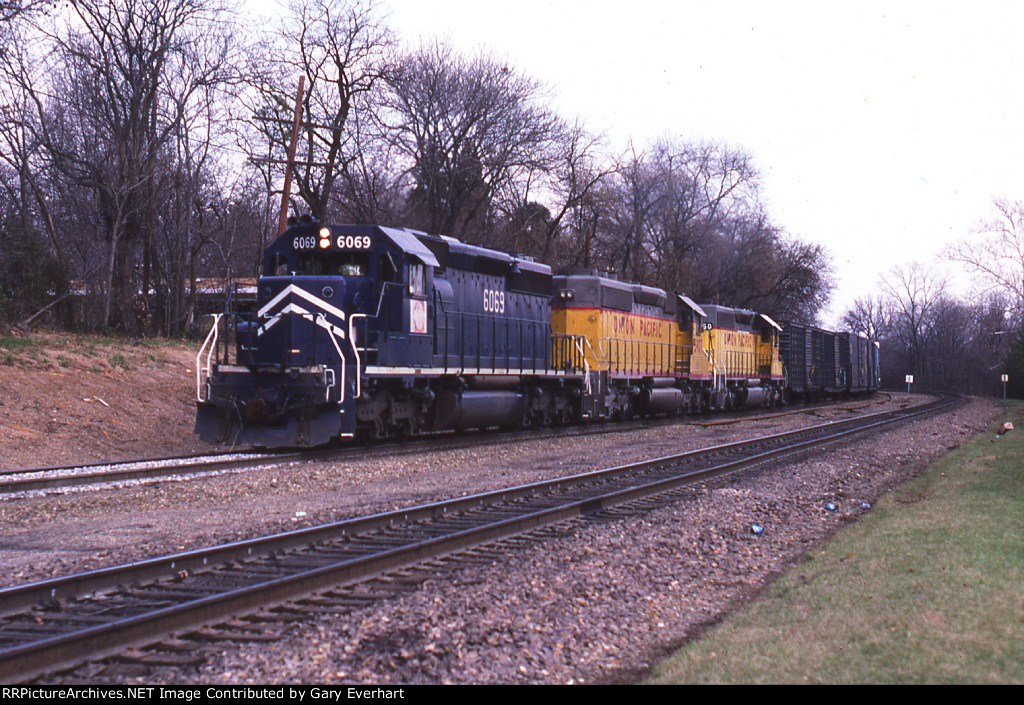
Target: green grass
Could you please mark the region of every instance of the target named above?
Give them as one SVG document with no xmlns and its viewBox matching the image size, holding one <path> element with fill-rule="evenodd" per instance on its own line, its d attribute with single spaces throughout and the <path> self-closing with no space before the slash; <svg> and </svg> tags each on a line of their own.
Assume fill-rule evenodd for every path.
<svg viewBox="0 0 1024 705">
<path fill-rule="evenodd" d="M 930 468 L 924 476 L 887 495 L 868 515 L 800 563 L 768 589 L 762 599 L 730 617 L 700 640 L 688 644 L 654 670 L 648 683 L 1024 683 L 1024 405 L 1011 405 L 1008 417 L 1017 429 L 996 438 L 997 425 Z"/>
<path fill-rule="evenodd" d="M 118 353 L 108 357 L 108 362 L 112 368 L 121 367 L 127 370 L 132 369 L 132 366 L 128 360 L 124 355 Z"/>
<path fill-rule="evenodd" d="M 47 337 L 35 336 L 20 337 L 10 336 L 0 336 L 0 355 L 5 365 L 13 365 L 18 364 L 22 366 L 47 362 L 48 358 L 44 352 L 51 341 Z"/>
<path fill-rule="evenodd" d="M 0 335 L 0 349 L 5 349 L 9 351 L 20 351 L 43 345 L 46 340 L 32 337 L 25 338 L 10 336 L 4 336 Z"/>
<path fill-rule="evenodd" d="M 73 356 L 84 356 L 99 361 L 105 359 L 110 368 L 134 369 L 140 365 L 159 366 L 168 363 L 168 351 L 175 349 L 196 349 L 196 345 L 189 341 L 158 339 L 120 339 L 96 336 L 50 333 L 49 335 L 33 334 L 22 336 L 0 336 L 0 365 L 31 367 L 47 364 L 54 358 L 59 368 L 68 369 L 75 367 Z M 88 368 L 92 371 L 103 372 L 102 365 L 93 365 Z"/>
</svg>

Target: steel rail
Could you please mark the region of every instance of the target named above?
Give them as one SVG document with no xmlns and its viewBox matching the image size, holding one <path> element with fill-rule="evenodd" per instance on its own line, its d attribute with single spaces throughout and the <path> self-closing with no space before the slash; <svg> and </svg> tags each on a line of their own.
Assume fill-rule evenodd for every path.
<svg viewBox="0 0 1024 705">
<path fill-rule="evenodd" d="M 164 634 L 187 632 L 241 612 L 281 604 L 318 590 L 354 584 L 371 577 L 503 538 L 669 490 L 842 439 L 895 422 L 948 408 L 948 401 L 914 409 L 886 412 L 858 419 L 826 423 L 814 427 L 613 468 L 409 509 L 223 546 L 0 591 L 0 606 L 19 605 L 13 612 L 40 601 L 57 601 L 83 598 L 83 592 L 100 591 L 127 583 L 157 580 L 171 572 L 208 571 L 211 564 L 232 561 L 251 561 L 256 553 L 278 552 L 358 534 L 380 542 L 369 535 L 376 529 L 399 526 L 414 533 L 414 537 L 393 536 L 395 546 L 187 602 L 67 634 L 57 635 L 0 651 L 0 681 L 23 680 L 156 641 Z M 763 449 L 697 469 L 671 470 L 671 466 L 704 457 L 734 453 L 759 445 Z M 638 473 L 666 472 L 666 476 L 607 488 L 595 494 L 571 495 L 584 486 L 614 484 Z M 459 515 L 460 521 L 479 524 L 453 530 L 442 525 L 453 515 Z M 501 517 L 491 520 L 480 509 L 502 503 Z M 509 504 L 519 503 L 522 513 L 508 518 Z M 440 517 L 439 525 L 418 524 Z M 556 502 L 550 498 L 560 493 L 569 496 Z"/>
<path fill-rule="evenodd" d="M 18 469 L 0 469 L 0 495 L 83 487 L 102 484 L 221 472 L 237 469 L 302 462 L 330 460 L 353 453 L 366 452 L 366 448 L 349 445 L 345 447 L 279 451 L 240 450 L 215 453 L 81 464 L 77 466 L 54 466 Z M 480 434 L 457 436 L 460 446 L 471 447 L 524 436 L 532 440 L 569 435 L 587 435 L 599 433 L 627 433 L 639 426 L 644 427 L 676 424 L 710 426 L 772 419 L 781 416 L 806 413 L 819 409 L 837 408 L 829 405 L 817 405 L 783 412 L 753 414 L 738 412 L 741 416 L 709 421 L 697 421 L 684 417 L 661 417 L 634 421 L 630 423 L 598 424 L 552 429 L 529 429 L 512 432 L 501 430 Z M 438 438 L 444 438 L 445 450 L 451 449 L 454 436 L 446 431 L 397 442 L 382 443 L 371 448 L 370 452 L 411 452 L 436 449 Z"/>
<path fill-rule="evenodd" d="M 313 543 L 351 536 L 398 524 L 414 522 L 552 491 L 563 491 L 585 482 L 591 482 L 687 459 L 740 449 L 755 443 L 778 442 L 845 424 L 856 424 L 872 418 L 888 417 L 901 411 L 890 411 L 866 417 L 830 422 L 765 436 L 732 442 L 610 468 L 483 493 L 289 532 L 180 553 L 120 566 L 0 590 L 0 616 L 13 613 L 45 600 L 73 599 L 81 595 L 115 587 L 128 582 L 141 582 L 174 576 L 182 571 L 194 572 L 221 563 L 251 559 L 273 551 L 297 548 Z"/>
</svg>

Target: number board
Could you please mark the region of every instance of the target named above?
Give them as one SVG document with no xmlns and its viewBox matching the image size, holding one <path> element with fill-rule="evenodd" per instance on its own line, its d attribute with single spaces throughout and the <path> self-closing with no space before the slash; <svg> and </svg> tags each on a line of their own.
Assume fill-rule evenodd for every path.
<svg viewBox="0 0 1024 705">
<path fill-rule="evenodd" d="M 335 243 L 338 249 L 349 250 L 369 250 L 372 245 L 372 238 L 369 236 L 359 236 L 343 235 L 336 238 Z"/>
<path fill-rule="evenodd" d="M 326 235 L 302 235 L 293 237 L 293 249 L 299 251 L 307 251 L 319 249 L 327 249 L 333 247 L 342 250 L 353 250 L 364 251 L 372 249 L 373 239 L 368 235 L 340 235 L 333 239 L 328 232 Z"/>
</svg>

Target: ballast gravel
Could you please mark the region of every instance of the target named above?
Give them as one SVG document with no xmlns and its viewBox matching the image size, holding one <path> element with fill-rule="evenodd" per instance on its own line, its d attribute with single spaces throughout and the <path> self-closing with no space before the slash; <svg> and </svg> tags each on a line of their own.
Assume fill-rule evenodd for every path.
<svg viewBox="0 0 1024 705">
<path fill-rule="evenodd" d="M 483 563 L 453 564 L 408 592 L 346 613 L 320 615 L 280 627 L 279 641 L 215 646 L 198 669 L 158 671 L 154 678 L 162 682 L 228 684 L 299 683 L 431 684 L 440 683 L 629 683 L 642 676 L 661 657 L 755 596 L 775 577 L 869 508 L 883 493 L 919 473 L 929 463 L 990 426 L 1000 408 L 989 401 L 974 400 L 954 412 L 900 426 L 882 434 L 837 445 L 825 452 L 693 489 L 669 505 L 617 519 L 582 520 L 556 527 L 547 538 L 500 550 Z M 732 424 L 685 423 L 583 436 L 324 464 L 268 468 L 197 480 L 0 502 L 0 522 L 10 529 L 0 540 L 3 585 L 8 585 L 266 533 L 664 455 L 879 410 L 911 401 L 905 394 Z"/>
</svg>

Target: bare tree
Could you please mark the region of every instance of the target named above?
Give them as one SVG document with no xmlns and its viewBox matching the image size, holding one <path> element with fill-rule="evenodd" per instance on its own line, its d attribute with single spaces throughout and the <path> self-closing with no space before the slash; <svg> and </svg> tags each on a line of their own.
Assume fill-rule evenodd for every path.
<svg viewBox="0 0 1024 705">
<path fill-rule="evenodd" d="M 995 200 L 994 205 L 995 215 L 978 226 L 975 239 L 964 241 L 948 249 L 947 253 L 950 258 L 965 265 L 969 271 L 977 276 L 976 280 L 982 284 L 982 294 L 1000 293 L 1010 297 L 1016 321 L 1020 321 L 1024 315 L 1024 203 L 1019 201 Z"/>
<path fill-rule="evenodd" d="M 204 248 L 223 241 L 222 224 L 217 216 L 224 211 L 232 185 L 224 175 L 233 174 L 234 170 L 220 148 L 228 136 L 223 124 L 226 114 L 225 102 L 220 94 L 222 85 L 210 84 L 197 89 L 183 111 L 180 127 L 173 132 L 173 140 L 163 151 L 157 182 L 160 195 L 156 202 L 156 218 L 160 226 L 154 233 L 151 247 L 145 251 L 144 273 L 152 272 L 151 281 L 144 282 L 147 292 L 152 288 L 156 294 L 154 303 L 165 334 L 177 333 L 193 327 L 197 297 L 197 285 Z M 222 271 L 229 280 L 233 262 L 227 258 Z"/>
<path fill-rule="evenodd" d="M 580 242 L 585 250 L 589 239 L 594 235 L 592 226 L 588 231 L 585 211 L 591 195 L 615 170 L 614 163 L 604 155 L 602 138 L 592 136 L 578 120 L 561 134 L 553 145 L 553 160 L 549 163 L 539 163 L 524 169 L 518 178 L 507 181 L 494 199 L 494 209 L 499 220 L 498 239 L 508 249 L 529 255 L 554 265 L 572 258 L 574 243 Z"/>
<path fill-rule="evenodd" d="M 744 307 L 755 309 L 781 319 L 817 323 L 819 311 L 827 305 L 833 290 L 833 270 L 829 253 L 822 245 L 788 237 L 774 228 L 761 227 L 754 231 L 763 234 L 764 248 L 760 251 L 743 249 L 745 256 L 741 267 L 734 270 L 730 283 L 734 290 L 732 300 Z"/>
<path fill-rule="evenodd" d="M 339 179 L 335 184 L 330 210 L 343 222 L 359 224 L 377 224 L 399 226 L 408 225 L 404 217 L 404 195 L 401 185 L 401 176 L 393 166 L 401 159 L 397 150 L 389 140 L 382 138 L 380 125 L 371 115 L 360 112 L 351 116 L 348 123 L 349 144 L 346 149 L 347 156 L 342 163 Z"/>
<path fill-rule="evenodd" d="M 65 259 L 60 238 L 51 212 L 47 189 L 47 172 L 44 166 L 44 153 L 39 138 L 39 117 L 36 113 L 31 93 L 17 77 L 32 75 L 33 58 L 26 53 L 23 24 L 16 29 L 12 26 L 7 27 L 9 43 L 8 51 L 0 53 L 0 161 L 10 167 L 5 187 L 18 192 L 19 216 L 24 227 L 35 213 L 35 225 L 45 231 L 49 253 L 60 261 Z"/>
<path fill-rule="evenodd" d="M 505 63 L 482 54 L 468 58 L 460 55 L 447 45 L 435 42 L 403 56 L 398 62 L 391 78 L 382 117 L 393 145 L 402 158 L 403 169 L 409 184 L 409 215 L 413 223 L 433 232 L 446 233 L 487 245 L 493 219 L 493 199 L 513 182 L 527 174 L 554 168 L 563 122 L 546 106 L 546 94 L 539 83 L 518 73 Z"/>
<path fill-rule="evenodd" d="M 48 0 L 0 0 L 0 23 L 5 23 L 10 22 L 22 15 L 51 4 Z"/>
<path fill-rule="evenodd" d="M 888 297 L 894 312 L 893 325 L 893 337 L 902 355 L 906 373 L 923 375 L 929 354 L 928 348 L 933 328 L 936 324 L 937 314 L 946 301 L 947 277 L 936 270 L 926 268 L 917 261 L 894 269 L 881 283 L 882 292 Z"/>
<path fill-rule="evenodd" d="M 339 178 L 351 186 L 367 173 L 360 170 L 360 151 L 349 126 L 356 112 L 366 108 L 387 72 L 389 55 L 395 40 L 373 1 L 353 0 L 290 0 L 275 32 L 254 48 L 249 77 L 256 90 L 253 108 L 259 139 L 269 144 L 269 157 L 260 159 L 269 183 L 274 183 L 285 167 L 285 156 L 290 139 L 295 90 L 298 76 L 305 76 L 301 149 L 293 172 L 298 198 L 305 202 L 313 216 L 325 220 Z M 253 146 L 253 157 L 262 150 Z"/>
<path fill-rule="evenodd" d="M 634 146 L 619 162 L 618 169 L 586 201 L 591 220 L 597 223 L 596 235 L 588 244 L 586 261 L 621 272 L 624 277 L 672 290 L 687 293 L 698 299 L 755 308 L 771 315 L 813 321 L 832 293 L 832 271 L 828 252 L 821 246 L 794 238 L 772 223 L 760 199 L 760 177 L 747 152 L 707 142 L 689 143 L 663 140 L 647 152 L 638 152 Z"/>
<path fill-rule="evenodd" d="M 604 255 L 602 264 L 603 268 L 621 273 L 626 278 L 654 283 L 649 275 L 651 232 L 654 227 L 654 212 L 663 195 L 658 171 L 644 153 L 638 153 L 634 145 L 630 145 L 628 155 L 619 161 L 614 180 L 615 193 L 612 197 L 613 208 L 606 211 L 602 226 L 603 241 L 598 245 Z"/>
<path fill-rule="evenodd" d="M 46 10 L 56 3 L 51 0 L 0 0 L 0 58 L 5 53 L 16 32 L 15 25 L 20 22 L 38 12 Z"/>
<path fill-rule="evenodd" d="M 891 301 L 883 295 L 876 295 L 856 299 L 850 308 L 843 315 L 841 324 L 844 328 L 853 332 L 862 334 L 873 340 L 878 340 L 890 337 L 893 332 L 894 322 L 894 314 Z"/>
<path fill-rule="evenodd" d="M 223 15 L 209 0 L 78 0 L 37 22 L 35 39 L 43 48 L 34 62 L 7 63 L 8 79 L 26 95 L 34 120 L 25 120 L 44 155 L 43 166 L 92 195 L 105 249 L 105 281 L 101 320 L 105 324 L 132 325 L 132 302 L 140 285 L 136 277 L 137 248 L 142 247 L 141 289 L 148 291 L 152 244 L 160 195 L 159 181 L 163 154 L 180 129 L 189 106 L 200 88 L 224 81 L 231 63 L 225 59 L 229 40 L 222 37 Z"/>
</svg>

